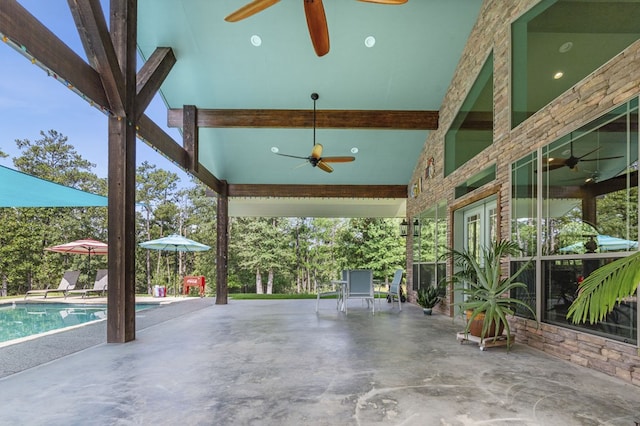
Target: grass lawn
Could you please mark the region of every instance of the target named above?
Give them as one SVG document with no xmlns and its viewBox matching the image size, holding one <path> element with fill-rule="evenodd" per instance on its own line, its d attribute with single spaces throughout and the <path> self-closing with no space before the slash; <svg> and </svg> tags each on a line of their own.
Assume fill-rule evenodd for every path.
<svg viewBox="0 0 640 426">
<path fill-rule="evenodd" d="M 314 294 L 263 294 L 241 293 L 230 293 L 228 296 L 229 298 L 237 300 L 248 300 L 271 299 L 316 299 L 318 295 Z M 321 299 L 335 299 L 337 296 L 331 295 L 329 296 L 322 296 Z M 380 294 L 381 295 L 376 294 L 376 297 L 382 298 L 386 298 L 386 293 Z"/>
<path fill-rule="evenodd" d="M 242 293 L 229 293 L 228 297 L 237 300 L 247 300 L 270 299 L 315 299 L 317 296 L 314 294 L 264 294 Z M 328 296 L 322 298 L 335 298 L 335 296 Z"/>
</svg>

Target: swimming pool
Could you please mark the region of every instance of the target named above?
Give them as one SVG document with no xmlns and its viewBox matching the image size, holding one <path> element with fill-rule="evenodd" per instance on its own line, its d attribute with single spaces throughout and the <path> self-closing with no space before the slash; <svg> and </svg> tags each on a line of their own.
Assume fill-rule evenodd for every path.
<svg viewBox="0 0 640 426">
<path fill-rule="evenodd" d="M 10 341 L 52 332 L 89 323 L 106 319 L 107 305 L 85 304 L 50 303 L 14 303 L 12 304 L 0 305 L 0 345 Z M 159 306 L 156 304 L 136 304 L 136 311 Z"/>
</svg>

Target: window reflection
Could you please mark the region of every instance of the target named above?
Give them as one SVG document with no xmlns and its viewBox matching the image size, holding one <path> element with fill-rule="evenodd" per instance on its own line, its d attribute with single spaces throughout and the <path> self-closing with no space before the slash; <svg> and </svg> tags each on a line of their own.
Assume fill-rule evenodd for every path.
<svg viewBox="0 0 640 426">
<path fill-rule="evenodd" d="M 640 2 L 624 0 L 580 1 L 568 0 L 543 0 L 512 24 L 512 127 L 521 123 L 640 38 Z"/>
<path fill-rule="evenodd" d="M 535 269 L 523 276 L 528 288 L 511 295 L 534 305 L 537 296 L 541 305 L 541 319 L 546 322 L 582 330 L 630 343 L 636 343 L 636 297 L 625 299 L 599 324 L 574 326 L 566 321 L 566 314 L 578 291 L 581 282 L 603 264 L 638 250 L 638 99 L 634 99 L 512 164 L 511 236 L 524 249 L 526 258 L 533 257 L 540 268 L 540 278 L 535 278 Z M 512 271 L 522 263 L 520 259 L 512 259 Z M 541 294 L 536 295 L 536 288 L 540 289 Z"/>
<path fill-rule="evenodd" d="M 581 282 L 591 273 L 599 267 L 614 260 L 614 258 L 571 258 L 573 259 L 549 260 L 542 262 L 543 289 L 544 293 L 543 302 L 543 321 L 567 327 L 574 328 L 633 344 L 637 343 L 637 300 L 636 296 L 623 299 L 602 322 L 595 324 L 581 324 L 577 326 L 570 323 L 566 318 L 569 307 L 579 292 Z"/>
<path fill-rule="evenodd" d="M 446 232 L 447 228 L 446 201 L 442 201 L 432 208 L 424 212 L 420 216 L 420 227 L 419 238 L 416 238 L 419 256 L 414 256 L 414 272 L 413 289 L 426 288 L 430 286 L 437 286 L 446 281 L 446 261 L 441 257 L 446 249 Z"/>
<path fill-rule="evenodd" d="M 638 146 L 637 115 L 637 98 L 628 104 L 615 109 L 601 118 L 543 148 L 541 170 L 543 186 L 543 254 L 573 254 L 586 252 L 585 243 L 592 238 L 596 239 L 597 247 L 593 252 L 607 252 L 637 250 L 638 236 L 637 214 Z"/>
</svg>

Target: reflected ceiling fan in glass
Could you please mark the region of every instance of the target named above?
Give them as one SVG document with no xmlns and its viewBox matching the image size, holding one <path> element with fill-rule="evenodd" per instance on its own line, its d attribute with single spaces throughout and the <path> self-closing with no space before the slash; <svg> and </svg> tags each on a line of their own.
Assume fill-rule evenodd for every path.
<svg viewBox="0 0 640 426">
<path fill-rule="evenodd" d="M 573 171 L 577 171 L 579 162 L 588 162 L 623 158 L 623 156 L 602 157 L 592 158 L 584 158 L 600 150 L 602 147 L 598 147 L 580 156 L 574 156 L 573 141 L 572 139 L 570 142 L 570 156 L 567 158 L 560 158 L 550 157 L 546 159 L 543 158 L 543 169 L 545 172 L 555 170 L 566 166 Z"/>
</svg>

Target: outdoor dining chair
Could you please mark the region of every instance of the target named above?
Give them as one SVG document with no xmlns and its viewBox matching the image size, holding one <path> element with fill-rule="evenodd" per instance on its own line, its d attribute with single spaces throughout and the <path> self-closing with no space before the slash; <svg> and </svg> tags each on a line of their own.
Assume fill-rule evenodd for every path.
<svg viewBox="0 0 640 426">
<path fill-rule="evenodd" d="M 402 311 L 402 297 L 401 284 L 404 270 L 398 268 L 395 272 L 393 279 L 389 286 L 388 300 L 391 304 L 392 309 L 393 308 L 394 300 L 398 301 L 399 310 Z"/>
<path fill-rule="evenodd" d="M 375 304 L 373 276 L 373 271 L 361 269 L 359 270 L 349 270 L 347 274 L 347 282 L 345 299 L 343 304 L 345 315 L 348 311 L 348 303 L 349 299 L 359 299 L 367 302 L 367 307 L 372 309 L 372 314 L 375 314 Z"/>
</svg>

